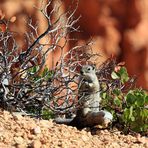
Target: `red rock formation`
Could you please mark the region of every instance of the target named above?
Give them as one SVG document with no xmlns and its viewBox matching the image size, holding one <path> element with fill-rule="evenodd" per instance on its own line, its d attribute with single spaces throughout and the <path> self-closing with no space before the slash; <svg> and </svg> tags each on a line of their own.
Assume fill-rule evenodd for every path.
<svg viewBox="0 0 148 148">
<path fill-rule="evenodd" d="M 69 42 L 69 48 L 79 43 L 86 42 L 92 38 L 93 38 L 95 42 L 93 46 L 94 52 L 99 52 L 105 58 L 98 61 L 103 60 L 113 54 L 117 57 L 119 61 L 125 61 L 129 73 L 133 75 L 137 75 L 139 78 L 138 85 L 148 89 L 148 30 L 147 32 L 148 24 L 148 0 L 80 0 L 79 3 L 78 8 L 75 14 L 75 18 L 81 15 L 80 21 L 76 24 L 80 26 L 81 33 L 75 33 L 69 36 L 78 38 L 77 42 Z M 44 31 L 46 27 L 46 23 L 41 14 L 36 11 L 33 7 L 34 4 L 39 6 L 38 1 L 32 0 L 28 1 L 18 0 L 13 1 L 5 0 L 0 0 L 0 7 L 6 14 L 6 18 L 10 18 L 10 17 L 15 15 L 17 18 L 16 22 L 12 25 L 12 29 L 18 31 L 22 33 L 27 30 L 25 24 L 22 24 L 22 18 L 26 19 L 26 16 L 30 15 L 36 20 L 38 19 L 40 23 L 40 32 Z M 70 5 L 71 1 L 67 0 L 64 0 L 65 11 Z M 22 45 L 24 42 L 22 39 L 23 36 L 19 34 L 18 40 Z M 51 57 L 49 57 L 46 62 L 48 66 L 51 66 Z M 57 61 L 59 55 L 58 51 L 55 51 L 54 58 L 55 56 Z M 75 7 L 77 3 L 73 3 L 73 7 Z"/>
<path fill-rule="evenodd" d="M 83 42 L 87 42 L 91 37 L 95 39 L 95 45 L 93 46 L 93 50 L 102 54 L 106 58 L 113 54 L 118 57 L 118 61 L 125 61 L 128 71 L 132 75 L 138 75 L 138 85 L 143 87 L 147 89 L 148 87 L 148 30 L 147 32 L 148 22 L 147 20 L 148 16 L 148 1 L 146 0 L 90 0 L 81 0 L 76 14 L 75 15 L 77 18 L 80 14 L 82 15 L 81 19 L 78 23 L 81 27 L 82 32 L 79 33 L 79 40 L 83 40 Z M 65 0 L 65 6 L 67 10 L 69 4 L 69 0 Z M 78 36 L 76 32 L 73 36 Z M 74 42 L 70 44 L 75 44 Z"/>
</svg>

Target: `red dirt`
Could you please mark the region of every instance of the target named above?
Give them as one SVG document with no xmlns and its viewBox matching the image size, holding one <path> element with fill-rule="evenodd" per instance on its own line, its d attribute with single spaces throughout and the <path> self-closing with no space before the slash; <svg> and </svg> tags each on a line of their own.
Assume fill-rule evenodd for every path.
<svg viewBox="0 0 148 148">
<path fill-rule="evenodd" d="M 144 137 L 141 137 L 141 136 L 137 134 L 137 136 L 127 135 L 122 135 L 119 131 L 113 132 L 111 132 L 107 130 L 100 130 L 96 131 L 95 135 L 93 135 L 88 131 L 86 131 L 86 129 L 81 130 L 81 131 L 76 129 L 75 127 L 72 127 L 64 125 L 59 125 L 55 123 L 54 124 L 52 120 L 43 120 L 35 119 L 28 117 L 24 117 L 19 114 L 12 114 L 6 111 L 0 111 L 0 148 L 24 148 L 28 147 L 37 148 L 82 148 L 118 148 L 122 147 L 127 148 L 148 148 L 148 138 Z"/>
</svg>

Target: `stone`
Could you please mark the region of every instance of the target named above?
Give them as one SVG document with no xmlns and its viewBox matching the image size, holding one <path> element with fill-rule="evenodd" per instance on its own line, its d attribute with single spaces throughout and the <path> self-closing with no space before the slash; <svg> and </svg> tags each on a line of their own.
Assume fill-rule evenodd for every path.
<svg viewBox="0 0 148 148">
<path fill-rule="evenodd" d="M 36 140 L 32 142 L 32 147 L 35 148 L 41 148 L 42 144 L 41 144 L 40 140 Z"/>
<path fill-rule="evenodd" d="M 24 140 L 22 137 L 14 137 L 14 142 L 15 140 L 16 144 L 20 144 L 18 145 L 23 144 Z"/>
<path fill-rule="evenodd" d="M 38 126 L 36 126 L 33 130 L 33 131 L 36 136 L 37 134 L 41 134 L 41 128 Z"/>
</svg>

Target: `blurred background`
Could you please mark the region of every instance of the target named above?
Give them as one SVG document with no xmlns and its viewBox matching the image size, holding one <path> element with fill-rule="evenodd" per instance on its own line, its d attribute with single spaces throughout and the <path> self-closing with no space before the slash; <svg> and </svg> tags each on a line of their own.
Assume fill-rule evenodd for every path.
<svg viewBox="0 0 148 148">
<path fill-rule="evenodd" d="M 98 62 L 102 62 L 106 59 L 113 55 L 117 57 L 118 62 L 124 61 L 130 75 L 135 75 L 139 78 L 137 84 L 145 89 L 148 89 L 148 0 L 79 0 L 78 8 L 75 14 L 75 18 L 81 16 L 80 20 L 77 22 L 76 26 L 80 26 L 81 32 L 77 33 L 70 34 L 70 37 L 79 39 L 76 41 L 70 41 L 66 47 L 65 51 L 78 44 L 85 43 L 92 39 L 94 43 L 92 46 L 93 51 L 96 53 L 100 53 L 102 57 L 100 58 Z M 41 0 L 0 0 L 0 18 L 9 19 L 15 15 L 16 19 L 11 25 L 11 30 L 17 32 L 17 41 L 19 44 L 21 50 L 25 49 L 24 40 L 24 34 L 27 30 L 27 22 L 23 21 L 28 19 L 28 17 L 32 17 L 34 21 L 39 21 L 39 31 L 40 33 L 44 32 L 47 27 L 47 23 L 43 15 L 33 6 L 40 6 Z M 62 11 L 66 11 L 71 3 L 71 0 L 62 0 L 63 4 L 62 7 Z M 49 55 L 46 61 L 46 65 L 50 67 L 52 62 Z M 55 56 L 58 61 L 58 51 L 55 51 Z M 3 29 L 1 23 L 0 25 L 1 29 Z M 57 0 L 52 0 L 56 3 Z M 76 2 L 72 4 L 75 6 Z"/>
</svg>

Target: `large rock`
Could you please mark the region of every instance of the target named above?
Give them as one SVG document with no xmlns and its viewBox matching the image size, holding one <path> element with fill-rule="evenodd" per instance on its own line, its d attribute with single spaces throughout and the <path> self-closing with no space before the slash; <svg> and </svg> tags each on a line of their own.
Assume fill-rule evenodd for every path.
<svg viewBox="0 0 148 148">
<path fill-rule="evenodd" d="M 72 37 L 78 38 L 78 41 L 76 42 L 71 41 L 65 49 L 65 52 L 72 47 L 77 44 L 86 42 L 92 38 L 93 38 L 95 42 L 93 46 L 94 53 L 95 52 L 103 54 L 102 62 L 108 57 L 113 54 L 117 57 L 119 61 L 126 61 L 126 65 L 130 74 L 136 74 L 139 78 L 138 85 L 143 87 L 147 89 L 148 87 L 148 39 L 148 33 L 147 29 L 148 25 L 148 0 L 80 0 L 78 6 L 77 10 L 74 17 L 76 18 L 81 15 L 80 21 L 75 25 L 80 26 L 81 32 L 70 35 Z M 39 32 L 42 33 L 46 28 L 47 23 L 41 14 L 37 10 L 33 8 L 33 5 L 40 6 L 39 2 L 34 0 L 30 1 L 17 0 L 13 1 L 7 0 L 0 0 L 0 9 L 2 9 L 5 14 L 5 18 L 8 19 L 13 16 L 16 16 L 16 21 L 11 25 L 11 29 L 18 31 L 17 38 L 20 45 L 20 50 L 26 49 L 26 46 L 24 44 L 23 34 L 28 30 L 25 23 L 22 23 L 23 19 L 27 19 L 28 14 L 30 16 L 35 20 L 39 20 Z M 59 50 L 55 50 L 54 53 L 49 55 L 47 59 L 46 63 L 50 68 L 52 65 L 51 56 L 54 57 L 55 63 L 60 55 Z M 64 7 L 65 11 L 68 9 L 72 1 L 64 0 Z M 73 8 L 76 7 L 76 0 L 73 4 Z M 63 44 L 63 40 L 58 44 Z M 0 26 L 3 31 L 4 28 Z"/>
<path fill-rule="evenodd" d="M 148 87 L 148 40 L 148 32 L 146 28 L 148 27 L 148 20 L 147 22 L 148 14 L 148 1 L 146 0 L 102 0 L 80 0 L 79 6 L 76 14 L 75 15 L 77 18 L 81 13 L 81 19 L 78 23 L 81 27 L 82 32 L 79 33 L 79 40 L 83 40 L 83 42 L 87 42 L 93 36 L 95 43 L 93 47 L 93 50 L 102 54 L 104 58 L 108 57 L 113 54 L 117 57 L 119 61 L 126 61 L 126 65 L 128 69 L 128 72 L 132 75 L 138 75 L 138 85 L 143 87 L 147 89 Z M 67 9 L 70 4 L 69 0 L 65 0 L 65 8 Z M 77 43 L 71 43 L 71 47 L 72 46 Z M 78 36 L 76 32 L 73 36 Z"/>
</svg>

